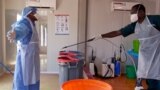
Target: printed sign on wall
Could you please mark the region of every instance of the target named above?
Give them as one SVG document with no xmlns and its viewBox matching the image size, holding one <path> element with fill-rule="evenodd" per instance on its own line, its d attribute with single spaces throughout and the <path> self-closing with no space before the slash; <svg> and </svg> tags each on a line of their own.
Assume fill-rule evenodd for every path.
<svg viewBox="0 0 160 90">
<path fill-rule="evenodd" d="M 69 15 L 62 14 L 59 14 L 55 15 L 55 25 L 56 23 L 55 28 L 55 34 L 58 35 L 69 35 Z"/>
</svg>

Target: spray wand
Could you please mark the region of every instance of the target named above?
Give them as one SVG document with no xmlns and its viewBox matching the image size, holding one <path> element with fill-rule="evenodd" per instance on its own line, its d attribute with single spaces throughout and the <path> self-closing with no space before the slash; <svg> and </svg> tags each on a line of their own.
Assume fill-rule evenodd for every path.
<svg viewBox="0 0 160 90">
<path fill-rule="evenodd" d="M 77 45 L 82 44 L 88 42 L 90 42 L 96 39 L 94 38 L 92 38 L 86 41 L 81 42 L 74 44 L 66 46 L 61 49 L 63 49 Z"/>
<path fill-rule="evenodd" d="M 0 61 L 0 66 L 10 73 L 12 76 L 13 74 L 13 72 L 6 66 L 1 62 Z"/>
</svg>

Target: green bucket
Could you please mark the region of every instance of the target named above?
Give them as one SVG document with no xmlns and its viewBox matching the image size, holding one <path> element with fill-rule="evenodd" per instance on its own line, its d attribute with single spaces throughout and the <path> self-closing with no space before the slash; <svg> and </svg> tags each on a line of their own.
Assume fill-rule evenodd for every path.
<svg viewBox="0 0 160 90">
<path fill-rule="evenodd" d="M 136 54 L 137 53 L 139 52 L 139 48 L 140 44 L 139 40 L 133 40 L 133 50 Z"/>
<path fill-rule="evenodd" d="M 135 79 L 136 78 L 136 74 L 135 69 L 133 65 L 126 65 L 126 74 L 127 78 L 131 79 Z"/>
</svg>

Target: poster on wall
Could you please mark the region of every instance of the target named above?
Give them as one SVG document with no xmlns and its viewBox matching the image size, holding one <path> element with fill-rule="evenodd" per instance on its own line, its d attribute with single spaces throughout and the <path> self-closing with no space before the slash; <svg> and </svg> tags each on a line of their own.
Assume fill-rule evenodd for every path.
<svg viewBox="0 0 160 90">
<path fill-rule="evenodd" d="M 55 15 L 55 25 L 56 23 L 55 28 L 55 34 L 58 35 L 69 35 L 69 15 L 67 14 L 59 14 Z"/>
</svg>

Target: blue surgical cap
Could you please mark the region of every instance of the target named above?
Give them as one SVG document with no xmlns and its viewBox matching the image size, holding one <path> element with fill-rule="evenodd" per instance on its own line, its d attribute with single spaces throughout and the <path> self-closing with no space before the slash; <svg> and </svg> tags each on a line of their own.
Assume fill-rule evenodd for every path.
<svg viewBox="0 0 160 90">
<path fill-rule="evenodd" d="M 38 8 L 32 7 L 25 7 L 22 12 L 22 17 L 25 16 L 26 16 L 33 12 L 34 13 L 36 13 L 37 9 Z"/>
</svg>

